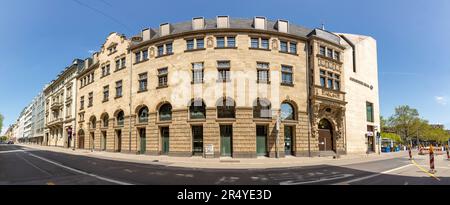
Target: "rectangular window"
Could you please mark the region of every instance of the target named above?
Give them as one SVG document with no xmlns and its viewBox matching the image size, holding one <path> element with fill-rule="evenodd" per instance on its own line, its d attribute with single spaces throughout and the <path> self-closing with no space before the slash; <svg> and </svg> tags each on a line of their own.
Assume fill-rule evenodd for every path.
<svg viewBox="0 0 450 205">
<path fill-rule="evenodd" d="M 116 97 L 122 97 L 122 80 L 117 82 L 116 83 Z"/>
<path fill-rule="evenodd" d="M 138 63 L 141 61 L 141 53 L 140 52 L 136 52 L 135 55 L 135 62 Z"/>
<path fill-rule="evenodd" d="M 119 70 L 121 67 L 121 60 L 119 59 L 120 60 L 116 60 L 116 70 Z"/>
<path fill-rule="evenodd" d="M 142 50 L 143 60 L 148 60 L 148 50 L 144 50 L 143 52 Z"/>
<path fill-rule="evenodd" d="M 121 68 L 125 68 L 126 66 L 126 58 L 125 57 L 121 59 Z"/>
<path fill-rule="evenodd" d="M 332 89 L 333 89 L 333 80 L 332 79 L 328 79 L 327 82 L 327 88 Z"/>
<path fill-rule="evenodd" d="M 257 63 L 257 79 L 258 83 L 269 83 L 269 64 L 267 63 Z"/>
<path fill-rule="evenodd" d="M 326 52 L 326 48 L 324 46 L 320 46 L 320 55 L 325 56 Z"/>
<path fill-rule="evenodd" d="M 139 90 L 140 92 L 148 90 L 147 89 L 147 73 L 141 73 L 143 74 L 139 74 Z"/>
<path fill-rule="evenodd" d="M 259 48 L 259 39 L 257 38 L 251 38 L 251 48 Z"/>
<path fill-rule="evenodd" d="M 172 43 L 168 43 L 170 44 L 166 44 L 166 54 L 168 55 L 173 53 L 173 48 Z"/>
<path fill-rule="evenodd" d="M 187 40 L 187 50 L 193 50 L 194 48 L 194 40 Z"/>
<path fill-rule="evenodd" d="M 104 86 L 103 95 L 103 101 L 108 101 L 109 99 L 109 86 Z"/>
<path fill-rule="evenodd" d="M 336 74 L 334 74 L 334 82 L 335 84 L 334 89 L 339 91 L 340 89 L 340 75 Z"/>
<path fill-rule="evenodd" d="M 369 102 L 366 102 L 366 107 L 367 121 L 370 122 L 374 122 L 374 115 L 373 104 Z"/>
<path fill-rule="evenodd" d="M 164 46 L 162 45 L 157 47 L 158 51 L 158 56 L 160 56 L 164 55 Z"/>
<path fill-rule="evenodd" d="M 193 83 L 203 83 L 204 74 L 204 70 L 203 63 L 194 63 L 192 64 L 193 66 Z"/>
<path fill-rule="evenodd" d="M 340 52 L 335 51 L 334 54 L 334 59 L 336 60 L 340 60 Z"/>
<path fill-rule="evenodd" d="M 106 65 L 106 75 L 109 75 L 110 73 L 110 65 L 108 65 L 110 64 Z"/>
<path fill-rule="evenodd" d="M 204 39 L 196 39 L 197 45 L 197 49 L 203 49 L 204 47 Z"/>
<path fill-rule="evenodd" d="M 320 72 L 320 81 L 321 87 L 326 87 L 326 72 L 322 70 Z"/>
<path fill-rule="evenodd" d="M 88 107 L 92 107 L 93 105 L 93 92 L 90 92 L 88 95 Z"/>
<path fill-rule="evenodd" d="M 158 77 L 159 87 L 163 87 L 168 85 L 168 68 L 163 68 L 158 70 Z"/>
<path fill-rule="evenodd" d="M 261 48 L 265 49 L 269 49 L 269 40 L 267 39 L 261 39 Z"/>
<path fill-rule="evenodd" d="M 283 52 L 287 52 L 288 50 L 288 46 L 287 42 L 283 41 L 281 41 L 280 44 L 280 51 Z"/>
<path fill-rule="evenodd" d="M 230 61 L 218 61 L 218 81 L 221 82 L 225 82 L 230 81 Z"/>
<path fill-rule="evenodd" d="M 83 110 L 84 108 L 84 96 L 81 96 L 80 101 L 80 109 Z"/>
<path fill-rule="evenodd" d="M 225 47 L 225 38 L 223 37 L 217 37 L 217 47 L 221 48 Z"/>
<path fill-rule="evenodd" d="M 295 54 L 297 54 L 297 43 L 295 43 L 291 42 L 290 45 L 290 53 Z"/>
<path fill-rule="evenodd" d="M 235 37 L 227 37 L 227 47 L 234 47 L 236 46 L 235 42 L 236 44 L 235 40 Z"/>
<path fill-rule="evenodd" d="M 282 84 L 286 84 L 291 85 L 293 84 L 293 68 L 290 66 L 288 66 L 282 65 Z"/>
<path fill-rule="evenodd" d="M 333 50 L 328 48 L 327 49 L 327 57 L 332 58 L 333 58 Z"/>
</svg>

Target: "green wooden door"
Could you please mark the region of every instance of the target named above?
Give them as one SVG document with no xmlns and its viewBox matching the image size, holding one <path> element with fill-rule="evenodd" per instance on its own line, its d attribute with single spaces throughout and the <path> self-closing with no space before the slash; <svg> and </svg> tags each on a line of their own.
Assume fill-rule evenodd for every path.
<svg viewBox="0 0 450 205">
<path fill-rule="evenodd" d="M 140 137 L 140 154 L 145 154 L 146 150 L 146 130 L 144 129 L 139 129 Z"/>
<path fill-rule="evenodd" d="M 102 135 L 102 150 L 105 151 L 106 149 L 106 141 L 107 143 L 106 131 L 104 131 Z"/>
<path fill-rule="evenodd" d="M 221 144 L 220 148 L 221 146 L 220 152 L 221 150 L 221 156 L 232 156 L 232 126 L 230 125 L 221 125 L 220 128 Z"/>
<path fill-rule="evenodd" d="M 162 145 L 162 154 L 168 154 L 169 152 L 169 128 L 167 127 L 163 127 L 165 128 L 161 128 Z"/>
<path fill-rule="evenodd" d="M 266 156 L 267 154 L 266 143 L 267 145 L 267 127 L 265 126 L 257 126 L 257 155 L 260 156 Z"/>
</svg>

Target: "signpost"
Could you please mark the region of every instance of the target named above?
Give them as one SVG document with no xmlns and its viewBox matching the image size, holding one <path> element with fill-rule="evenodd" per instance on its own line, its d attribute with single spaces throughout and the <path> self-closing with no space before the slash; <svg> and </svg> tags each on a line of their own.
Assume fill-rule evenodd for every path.
<svg viewBox="0 0 450 205">
<path fill-rule="evenodd" d="M 279 143 L 279 136 L 281 121 L 281 119 L 279 115 L 277 115 L 276 126 L 277 133 L 276 140 L 276 147 L 275 145 L 276 151 L 276 158 L 279 158 L 279 151 L 278 147 Z"/>
<path fill-rule="evenodd" d="M 212 144 L 208 144 L 207 146 L 206 144 L 205 151 L 205 157 L 210 156 L 210 157 L 214 157 L 214 145 Z"/>
</svg>

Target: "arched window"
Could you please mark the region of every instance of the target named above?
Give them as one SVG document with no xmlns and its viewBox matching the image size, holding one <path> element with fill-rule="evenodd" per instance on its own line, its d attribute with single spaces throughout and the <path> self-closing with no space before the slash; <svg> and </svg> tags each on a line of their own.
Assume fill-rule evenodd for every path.
<svg viewBox="0 0 450 205">
<path fill-rule="evenodd" d="M 332 130 L 332 126 L 329 120 L 325 119 L 321 119 L 323 120 L 320 120 L 318 127 L 319 125 L 319 129 L 321 129 Z"/>
<path fill-rule="evenodd" d="M 141 108 L 138 113 L 139 123 L 144 123 L 148 122 L 148 118 L 149 114 L 148 108 L 145 106 Z"/>
<path fill-rule="evenodd" d="M 97 121 L 95 116 L 91 117 L 90 123 L 90 127 L 91 129 L 95 129 L 96 127 L 96 121 Z"/>
<path fill-rule="evenodd" d="M 205 119 L 206 117 L 206 106 L 203 101 L 204 100 L 198 99 L 197 100 L 193 100 L 189 108 L 190 114 L 190 119 Z"/>
<path fill-rule="evenodd" d="M 272 118 L 271 105 L 270 101 L 269 101 L 266 99 L 262 99 L 258 98 L 254 103 L 253 108 L 253 112 L 254 118 L 263 118 L 270 119 Z"/>
<path fill-rule="evenodd" d="M 235 118 L 235 103 L 233 99 L 224 97 L 220 99 L 219 99 L 216 104 L 217 108 L 217 112 L 218 118 Z"/>
<path fill-rule="evenodd" d="M 281 120 L 295 120 L 296 118 L 295 114 L 295 110 L 293 106 L 289 103 L 285 103 L 287 102 L 281 104 Z"/>
<path fill-rule="evenodd" d="M 171 121 L 172 119 L 172 108 L 171 104 L 167 103 L 167 104 L 162 105 L 159 110 L 159 120 L 162 121 Z"/>
<path fill-rule="evenodd" d="M 109 118 L 108 114 L 105 113 L 102 118 L 103 126 L 104 128 L 108 127 L 109 123 Z"/>
<path fill-rule="evenodd" d="M 124 124 L 124 113 L 125 112 L 121 111 L 119 113 L 118 111 L 116 118 L 118 127 L 119 126 L 123 126 Z"/>
</svg>

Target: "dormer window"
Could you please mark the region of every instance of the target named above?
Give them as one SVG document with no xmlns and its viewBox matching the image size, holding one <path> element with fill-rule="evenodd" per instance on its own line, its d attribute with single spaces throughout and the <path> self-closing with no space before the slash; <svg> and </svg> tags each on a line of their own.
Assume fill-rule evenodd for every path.
<svg viewBox="0 0 450 205">
<path fill-rule="evenodd" d="M 117 45 L 114 44 L 112 45 L 108 48 L 108 55 L 110 55 L 116 52 L 117 50 Z"/>
</svg>

